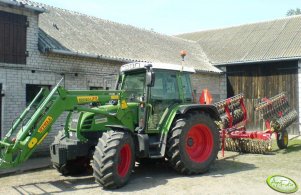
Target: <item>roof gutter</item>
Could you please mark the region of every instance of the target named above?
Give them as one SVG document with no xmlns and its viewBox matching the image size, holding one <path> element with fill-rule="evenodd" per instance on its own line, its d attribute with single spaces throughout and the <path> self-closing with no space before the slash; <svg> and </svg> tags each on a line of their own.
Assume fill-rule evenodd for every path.
<svg viewBox="0 0 301 195">
<path fill-rule="evenodd" d="M 301 57 L 291 57 L 287 58 L 276 58 L 265 60 L 255 60 L 251 61 L 253 60 L 247 61 L 237 61 L 225 63 L 216 63 L 210 62 L 215 66 L 227 66 L 243 64 L 251 63 L 255 63 L 270 62 L 278 62 L 283 61 L 300 60 L 301 58 Z"/>
<path fill-rule="evenodd" d="M 35 11 L 39 13 L 43 13 L 47 10 L 44 8 L 42 8 L 31 6 L 27 4 L 22 4 L 24 3 L 8 0 L 0 0 L 0 4 L 1 3 L 8 5 L 13 6 L 20 8 L 24 8 L 30 10 Z"/>
<path fill-rule="evenodd" d="M 105 60 L 122 62 L 123 63 L 140 62 L 142 61 L 136 60 L 126 59 L 122 58 L 106 56 L 104 55 L 88 54 L 71 51 L 56 49 L 46 48 L 48 49 L 44 50 L 46 54 L 47 53 L 58 54 L 63 55 L 80 57 L 98 59 Z M 224 74 L 224 72 L 217 72 L 201 70 L 196 70 L 196 73 L 210 74 L 219 75 Z"/>
<path fill-rule="evenodd" d="M 99 59 L 103 60 L 116 61 L 121 62 L 128 63 L 136 61 L 136 60 L 125 59 L 116 57 L 112 57 L 103 55 L 89 54 L 82 53 L 71 51 L 62 50 L 56 49 L 48 49 L 47 48 L 46 53 L 50 53 L 63 55 L 72 56 L 88 58 Z"/>
</svg>

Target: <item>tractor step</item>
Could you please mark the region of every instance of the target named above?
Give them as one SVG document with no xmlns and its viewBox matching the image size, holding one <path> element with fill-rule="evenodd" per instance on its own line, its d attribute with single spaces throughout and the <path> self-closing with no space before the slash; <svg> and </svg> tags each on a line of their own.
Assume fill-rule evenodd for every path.
<svg viewBox="0 0 301 195">
<path fill-rule="evenodd" d="M 150 148 L 159 147 L 161 143 L 161 141 L 157 141 L 159 142 L 154 142 L 149 144 L 149 146 Z"/>
<path fill-rule="evenodd" d="M 158 158 L 162 158 L 163 157 L 160 152 L 160 150 L 150 150 L 149 157 L 150 158 L 157 159 Z"/>
<path fill-rule="evenodd" d="M 149 135 L 149 158 L 162 158 L 163 156 L 161 154 L 161 147 L 162 141 L 161 143 L 160 136 L 158 135 Z"/>
</svg>

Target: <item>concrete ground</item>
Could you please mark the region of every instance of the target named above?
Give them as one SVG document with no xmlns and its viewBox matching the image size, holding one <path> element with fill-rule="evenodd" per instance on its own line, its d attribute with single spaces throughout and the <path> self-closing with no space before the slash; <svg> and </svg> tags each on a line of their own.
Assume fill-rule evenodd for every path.
<svg viewBox="0 0 301 195">
<path fill-rule="evenodd" d="M 186 176 L 180 175 L 176 173 L 166 164 L 161 164 L 138 166 L 135 169 L 128 184 L 121 189 L 113 190 L 104 190 L 94 182 L 94 178 L 90 175 L 83 175 L 75 177 L 65 177 L 60 175 L 56 170 L 49 168 L 27 172 L 21 174 L 5 175 L 0 175 L 0 194 L 97 194 L 192 194 L 261 194 L 278 194 L 268 187 L 266 183 L 267 177 L 274 174 L 278 174 L 290 177 L 295 180 L 300 188 L 301 184 L 301 140 L 293 137 L 287 150 L 274 150 L 270 155 L 250 154 L 239 154 L 235 152 L 227 152 L 224 158 L 219 153 L 219 158 L 208 173 L 202 175 Z M 301 189 L 294 194 L 301 194 Z"/>
</svg>

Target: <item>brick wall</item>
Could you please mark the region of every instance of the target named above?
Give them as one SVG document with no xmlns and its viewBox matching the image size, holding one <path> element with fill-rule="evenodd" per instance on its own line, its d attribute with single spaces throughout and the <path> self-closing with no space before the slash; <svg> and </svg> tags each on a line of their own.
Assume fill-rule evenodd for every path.
<svg viewBox="0 0 301 195">
<path fill-rule="evenodd" d="M 217 102 L 221 100 L 226 98 L 226 93 L 225 95 L 226 88 L 225 86 L 225 89 L 221 88 L 225 85 L 223 81 L 224 75 L 225 74 L 209 74 L 201 73 L 197 73 L 193 75 L 191 80 L 193 89 L 194 90 L 196 91 L 196 97 L 197 101 L 198 101 L 203 89 L 207 88 L 210 92 L 212 95 L 214 103 L 215 102 Z"/>
<path fill-rule="evenodd" d="M 223 100 L 227 98 L 227 78 L 225 72 L 226 74 L 226 67 L 217 67 L 224 72 L 222 73 L 224 74 L 221 74 L 219 79 L 220 99 Z"/>
<path fill-rule="evenodd" d="M 300 115 L 301 111 L 301 60 L 299 60 L 298 63 L 298 90 L 299 104 L 298 103 L 299 107 L 299 112 L 298 110 L 299 114 L 299 134 L 301 134 L 301 124 L 300 126 L 301 118 L 301 113 Z"/>
</svg>

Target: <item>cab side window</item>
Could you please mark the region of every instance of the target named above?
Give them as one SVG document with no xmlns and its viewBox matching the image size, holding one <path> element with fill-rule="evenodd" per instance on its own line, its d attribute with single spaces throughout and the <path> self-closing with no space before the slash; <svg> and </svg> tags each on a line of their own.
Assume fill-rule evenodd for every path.
<svg viewBox="0 0 301 195">
<path fill-rule="evenodd" d="M 190 78 L 188 74 L 181 74 L 182 88 L 183 86 L 184 99 L 187 101 L 191 101 L 193 100 L 192 91 L 191 87 Z"/>
<path fill-rule="evenodd" d="M 175 99 L 179 99 L 178 85 L 176 75 L 176 73 L 162 71 L 158 71 L 157 73 L 156 71 L 156 78 L 154 87 L 152 87 L 151 92 L 151 99 L 157 99 L 166 100 Z"/>
</svg>

